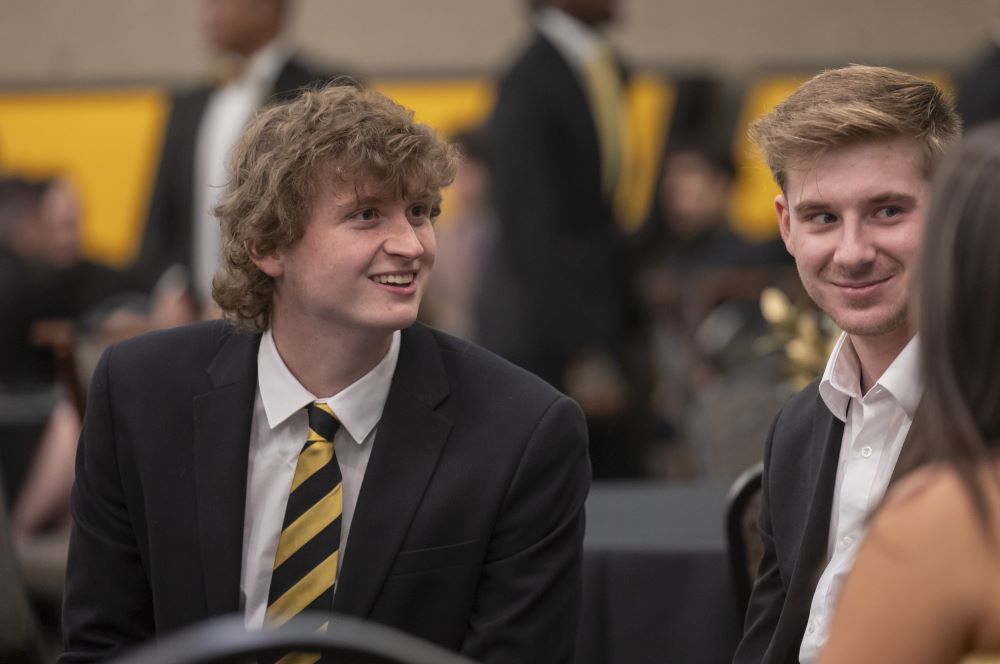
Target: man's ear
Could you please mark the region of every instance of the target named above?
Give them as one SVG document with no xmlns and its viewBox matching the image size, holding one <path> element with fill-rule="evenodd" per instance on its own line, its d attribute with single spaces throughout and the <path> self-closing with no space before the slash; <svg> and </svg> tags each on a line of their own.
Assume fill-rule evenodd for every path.
<svg viewBox="0 0 1000 664">
<path fill-rule="evenodd" d="M 281 253 L 275 249 L 266 253 L 261 251 L 257 245 L 248 241 L 245 245 L 250 258 L 261 271 L 272 278 L 278 278 L 283 272 L 283 263 Z"/>
<path fill-rule="evenodd" d="M 791 232 L 790 223 L 790 214 L 785 195 L 782 193 L 777 195 L 774 202 L 778 220 L 780 234 L 788 252 L 794 257 L 794 252 L 790 238 Z"/>
</svg>

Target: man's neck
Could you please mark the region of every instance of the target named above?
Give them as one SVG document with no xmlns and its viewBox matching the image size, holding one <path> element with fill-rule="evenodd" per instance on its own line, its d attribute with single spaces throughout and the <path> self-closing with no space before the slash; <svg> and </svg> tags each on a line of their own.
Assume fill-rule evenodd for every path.
<svg viewBox="0 0 1000 664">
<path fill-rule="evenodd" d="M 315 396 L 323 398 L 335 395 L 371 371 L 384 357 L 392 342 L 392 331 L 383 333 L 370 330 L 344 331 L 318 330 L 311 326 L 294 323 L 275 317 L 272 323 L 272 333 L 277 350 L 285 364 L 298 381 Z"/>
<path fill-rule="evenodd" d="M 859 360 L 861 385 L 861 395 L 867 394 L 913 337 L 916 331 L 904 325 L 901 329 L 877 336 L 850 335 L 852 344 Z"/>
</svg>

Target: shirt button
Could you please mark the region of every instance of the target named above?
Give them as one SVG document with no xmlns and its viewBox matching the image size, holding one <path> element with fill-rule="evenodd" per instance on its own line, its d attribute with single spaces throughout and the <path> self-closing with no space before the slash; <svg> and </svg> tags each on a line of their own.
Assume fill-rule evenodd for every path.
<svg viewBox="0 0 1000 664">
<path fill-rule="evenodd" d="M 853 543 L 853 539 L 849 536 L 844 536 L 840 542 L 840 548 L 845 549 L 849 547 Z"/>
<path fill-rule="evenodd" d="M 871 457 L 873 451 L 870 446 L 863 446 L 860 451 L 863 458 L 867 458 Z"/>
</svg>

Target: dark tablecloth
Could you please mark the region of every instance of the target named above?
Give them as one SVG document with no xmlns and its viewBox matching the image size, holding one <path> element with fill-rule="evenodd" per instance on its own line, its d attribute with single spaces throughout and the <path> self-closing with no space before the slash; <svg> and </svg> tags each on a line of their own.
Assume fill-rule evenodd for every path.
<svg viewBox="0 0 1000 664">
<path fill-rule="evenodd" d="M 593 486 L 587 505 L 582 611 L 576 658 L 578 664 L 710 663 L 717 664 L 730 661 L 741 632 L 742 620 L 733 591 L 726 553 L 724 518 L 727 488 L 709 485 L 677 485 L 661 483 L 598 483 Z"/>
</svg>

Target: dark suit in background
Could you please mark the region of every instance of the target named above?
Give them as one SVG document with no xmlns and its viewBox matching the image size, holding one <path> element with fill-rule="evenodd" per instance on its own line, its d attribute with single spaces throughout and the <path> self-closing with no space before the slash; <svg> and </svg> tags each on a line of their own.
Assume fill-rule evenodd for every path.
<svg viewBox="0 0 1000 664">
<path fill-rule="evenodd" d="M 146 290 L 151 289 L 166 269 L 177 264 L 190 268 L 192 260 L 193 226 L 200 221 L 200 215 L 195 214 L 194 180 L 197 140 L 202 119 L 215 86 L 206 85 L 174 95 L 164 137 L 156 179 L 149 205 L 145 227 L 138 256 L 134 264 L 135 278 Z M 330 75 L 317 72 L 293 56 L 280 70 L 268 97 L 268 102 L 282 101 L 293 97 L 298 89 L 330 80 Z"/>
<path fill-rule="evenodd" d="M 625 239 L 614 223 L 611 202 L 602 190 L 602 170 L 598 136 L 584 87 L 577 73 L 548 38 L 539 33 L 500 81 L 497 102 L 487 126 L 488 158 L 500 231 L 494 257 L 484 273 L 478 313 L 479 338 L 485 346 L 537 374 L 561 390 L 571 361 L 589 349 L 613 358 L 622 368 L 627 367 L 627 338 L 635 310 L 631 293 L 630 263 Z M 635 436 L 617 423 L 590 423 L 595 475 L 629 475 L 639 473 L 638 453 L 629 439 Z M 608 444 L 603 443 L 606 425 Z"/>
<path fill-rule="evenodd" d="M 956 98 L 958 111 L 962 118 L 966 130 L 989 121 L 1000 119 L 1000 45 L 991 44 L 978 60 L 967 70 L 959 75 L 957 82 L 957 91 Z"/>
<path fill-rule="evenodd" d="M 763 547 L 763 555 L 747 613 L 744 635 L 734 659 L 734 664 L 774 664 L 797 663 L 815 589 L 826 564 L 834 490 L 844 423 L 832 414 L 820 397 L 817 380 L 790 400 L 776 417 L 765 447 L 762 504 L 759 524 Z"/>
<path fill-rule="evenodd" d="M 396 627 L 484 662 L 571 662 L 579 608 L 584 501 L 590 481 L 583 419 L 576 404 L 539 380 L 476 347 L 418 324 L 402 332 L 401 350 L 354 516 L 334 602 L 334 610 Z M 237 333 L 217 321 L 144 336 L 108 349 L 95 374 L 79 454 L 72 504 L 74 516 L 65 604 L 66 662 L 83 662 L 114 655 L 122 648 L 215 615 L 241 611 L 240 582 L 249 441 L 257 378 L 258 334 Z"/>
</svg>

